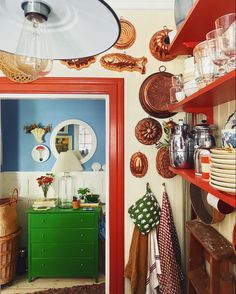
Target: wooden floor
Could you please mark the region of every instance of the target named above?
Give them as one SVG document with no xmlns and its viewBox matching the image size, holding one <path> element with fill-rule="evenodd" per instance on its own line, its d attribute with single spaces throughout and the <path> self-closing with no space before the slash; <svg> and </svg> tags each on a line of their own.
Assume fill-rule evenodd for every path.
<svg viewBox="0 0 236 294">
<path fill-rule="evenodd" d="M 20 294 L 33 293 L 33 292 L 45 290 L 51 288 L 58 288 L 71 287 L 73 286 L 93 284 L 95 283 L 95 279 L 50 279 L 40 278 L 36 279 L 30 283 L 28 283 L 27 278 L 26 276 L 18 276 L 13 282 L 7 285 L 3 285 L 0 289 L 0 293 L 3 294 Z M 105 280 L 105 275 L 101 274 L 99 276 L 99 283 L 104 282 Z"/>
</svg>

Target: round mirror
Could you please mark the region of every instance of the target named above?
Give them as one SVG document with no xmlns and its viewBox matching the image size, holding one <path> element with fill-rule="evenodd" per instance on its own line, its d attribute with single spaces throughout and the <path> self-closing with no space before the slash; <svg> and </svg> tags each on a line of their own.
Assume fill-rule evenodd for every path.
<svg viewBox="0 0 236 294">
<path fill-rule="evenodd" d="M 64 152 L 68 150 L 74 150 L 76 153 L 82 164 L 88 161 L 92 157 L 96 150 L 97 144 L 97 140 L 96 135 L 92 128 L 88 124 L 83 121 L 75 119 L 71 119 L 62 122 L 55 127 L 51 135 L 50 142 L 51 150 L 54 156 L 57 158 L 60 152 Z"/>
</svg>

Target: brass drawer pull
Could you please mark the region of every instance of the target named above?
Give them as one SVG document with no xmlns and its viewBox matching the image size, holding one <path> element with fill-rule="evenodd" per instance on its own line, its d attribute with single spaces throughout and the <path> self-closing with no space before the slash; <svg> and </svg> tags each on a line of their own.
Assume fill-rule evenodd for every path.
<svg viewBox="0 0 236 294">
<path fill-rule="evenodd" d="M 84 237 L 84 234 L 80 234 L 81 237 Z"/>
<path fill-rule="evenodd" d="M 85 265 L 82 263 L 79 265 L 82 267 Z"/>
<path fill-rule="evenodd" d="M 44 262 L 41 266 L 44 268 L 45 266 Z"/>
<path fill-rule="evenodd" d="M 46 219 L 42 219 L 42 223 L 46 223 Z"/>
<path fill-rule="evenodd" d="M 45 234 L 43 232 L 41 236 L 42 238 L 43 240 L 45 238 Z"/>
<path fill-rule="evenodd" d="M 80 250 L 82 254 L 84 251 L 84 249 L 83 249 Z"/>
</svg>

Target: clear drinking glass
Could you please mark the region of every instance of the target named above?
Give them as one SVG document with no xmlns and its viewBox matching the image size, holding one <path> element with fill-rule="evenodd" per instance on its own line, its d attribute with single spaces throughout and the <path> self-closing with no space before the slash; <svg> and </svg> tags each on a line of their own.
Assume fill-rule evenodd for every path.
<svg viewBox="0 0 236 294">
<path fill-rule="evenodd" d="M 215 21 L 215 25 L 217 29 L 222 27 L 222 31 L 218 31 L 218 36 L 221 48 L 224 53 L 229 59 L 227 63 L 228 66 L 230 70 L 232 70 L 236 68 L 236 13 L 229 13 L 231 14 L 227 14 L 220 17 Z"/>
<path fill-rule="evenodd" d="M 210 57 L 211 57 L 213 62 L 218 68 L 217 68 L 215 73 L 215 77 L 219 77 L 224 75 L 227 71 L 226 68 L 226 64 L 228 60 L 228 58 L 224 53 L 221 48 L 220 43 L 220 39 L 219 41 L 218 35 L 222 34 L 223 29 L 221 28 L 210 31 L 206 35 L 206 39 L 208 42 L 208 46 Z"/>
<path fill-rule="evenodd" d="M 195 46 L 195 47 L 193 51 L 193 54 L 195 58 L 197 67 L 199 74 L 201 80 L 207 84 L 211 83 L 214 79 L 215 66 L 210 56 L 208 45 L 208 41 L 204 41 Z"/>
</svg>

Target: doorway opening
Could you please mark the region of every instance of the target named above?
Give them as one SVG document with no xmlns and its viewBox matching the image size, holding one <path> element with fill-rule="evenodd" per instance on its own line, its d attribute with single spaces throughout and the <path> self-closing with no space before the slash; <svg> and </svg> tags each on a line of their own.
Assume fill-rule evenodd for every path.
<svg viewBox="0 0 236 294">
<path fill-rule="evenodd" d="M 109 189 L 108 193 L 109 201 L 109 215 L 108 220 L 109 226 L 107 229 L 107 237 L 109 244 L 109 253 L 107 254 L 109 262 L 109 273 L 106 274 L 106 293 L 119 294 L 124 293 L 124 279 L 123 275 L 124 267 L 124 83 L 123 79 L 103 78 L 43 78 L 31 84 L 16 84 L 11 82 L 5 78 L 0 78 L 0 93 L 1 97 L 14 97 L 33 94 L 35 96 L 44 94 L 55 95 L 55 99 L 59 95 L 74 94 L 103 95 L 107 95 L 109 102 L 109 134 L 108 138 L 109 142 Z"/>
</svg>

